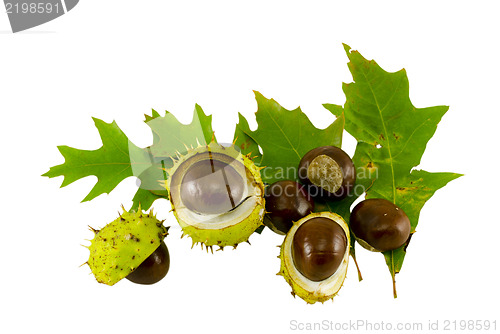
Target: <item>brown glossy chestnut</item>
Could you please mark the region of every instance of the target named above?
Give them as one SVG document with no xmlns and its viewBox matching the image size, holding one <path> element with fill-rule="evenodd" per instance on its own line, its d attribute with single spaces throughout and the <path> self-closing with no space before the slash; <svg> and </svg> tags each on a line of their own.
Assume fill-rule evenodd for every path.
<svg viewBox="0 0 500 334">
<path fill-rule="evenodd" d="M 292 244 L 292 254 L 294 263 L 297 270 L 304 276 L 312 281 L 322 281 L 334 274 L 342 262 L 348 244 L 346 235 L 342 227 L 338 224 L 330 219 L 322 217 L 315 217 L 307 221 L 300 226 L 295 233 Z"/>
<path fill-rule="evenodd" d="M 340 148 L 333 146 L 322 146 L 311 150 L 304 155 L 299 163 L 298 174 L 299 179 L 307 188 L 311 196 L 334 200 L 340 200 L 348 196 L 353 191 L 356 179 L 356 171 L 353 163 L 350 157 Z"/>
<path fill-rule="evenodd" d="M 284 235 L 289 231 L 295 221 L 297 221 L 309 214 L 314 210 L 314 202 L 302 185 L 292 180 L 282 180 L 274 183 L 270 186 L 266 188 L 265 199 L 267 213 L 263 223 L 276 233 Z"/>
<path fill-rule="evenodd" d="M 244 180 L 232 166 L 222 161 L 211 159 L 206 159 L 197 162 L 188 169 L 183 177 L 180 189 L 180 195 L 185 206 L 192 211 L 204 214 L 218 214 L 227 212 L 233 209 L 241 202 L 245 188 Z"/>
<path fill-rule="evenodd" d="M 170 264 L 170 259 L 168 249 L 163 240 L 159 247 L 147 258 L 133 271 L 129 275 L 125 277 L 131 281 L 138 284 L 147 284 L 147 285 L 156 283 L 165 277 L 168 272 Z"/>
<path fill-rule="evenodd" d="M 367 199 L 357 204 L 351 213 L 350 218 L 350 226 L 355 237 L 362 246 L 372 251 L 387 251 L 396 249 L 404 245 L 410 236 L 411 228 L 410 220 L 403 210 L 391 202 L 385 199 L 378 198 L 376 199 Z"/>
</svg>

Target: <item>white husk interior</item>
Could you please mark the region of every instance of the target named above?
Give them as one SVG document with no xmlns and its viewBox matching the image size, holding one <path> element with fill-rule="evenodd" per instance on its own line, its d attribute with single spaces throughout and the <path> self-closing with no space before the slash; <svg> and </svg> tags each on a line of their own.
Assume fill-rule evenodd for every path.
<svg viewBox="0 0 500 334">
<path fill-rule="evenodd" d="M 347 272 L 350 245 L 349 238 L 349 228 L 342 218 L 338 214 L 327 212 L 312 214 L 300 220 L 292 226 L 286 237 L 284 242 L 285 264 L 291 278 L 294 281 L 303 288 L 318 295 L 333 295 L 340 289 L 342 285 Z M 292 251 L 293 236 L 300 225 L 314 217 L 321 217 L 330 218 L 340 225 L 346 234 L 347 242 L 346 252 L 345 253 L 343 259 L 336 272 L 328 278 L 320 282 L 311 281 L 300 273 L 296 268 L 293 262 Z"/>
<path fill-rule="evenodd" d="M 232 147 L 221 148 L 218 144 L 211 143 L 210 147 L 210 151 L 217 153 L 225 154 L 233 157 L 235 162 L 230 164 L 241 174 L 246 173 L 247 177 L 242 199 L 250 197 L 234 210 L 221 214 L 202 214 L 196 213 L 190 210 L 183 205 L 180 197 L 176 197 L 176 205 L 175 209 L 179 219 L 190 225 L 199 229 L 218 230 L 230 226 L 235 225 L 242 221 L 250 215 L 257 205 L 261 205 L 262 191 L 260 187 L 255 183 L 252 175 L 247 169 L 242 155 Z M 171 176 L 179 166 L 191 156 L 199 152 L 207 152 L 207 147 L 203 146 L 199 146 L 186 155 L 181 157 L 176 162 L 173 168 L 168 172 Z M 173 193 L 170 185 L 171 178 L 167 180 L 170 194 L 175 193 L 179 193 L 180 184 L 176 185 L 177 188 Z M 264 214 L 264 209 L 259 214 L 262 218 Z"/>
<path fill-rule="evenodd" d="M 190 222 L 191 225 L 197 228 L 206 229 L 219 229 L 236 224 L 251 214 L 252 210 L 257 206 L 256 200 L 261 196 L 256 196 L 256 191 L 260 192 L 260 189 L 254 187 L 250 184 L 247 184 L 243 198 L 250 196 L 252 196 L 248 199 L 235 210 L 222 214 L 200 215 L 184 207 L 177 207 L 176 210 L 179 218 L 186 222 Z M 261 216 L 265 213 L 262 211 Z"/>
</svg>

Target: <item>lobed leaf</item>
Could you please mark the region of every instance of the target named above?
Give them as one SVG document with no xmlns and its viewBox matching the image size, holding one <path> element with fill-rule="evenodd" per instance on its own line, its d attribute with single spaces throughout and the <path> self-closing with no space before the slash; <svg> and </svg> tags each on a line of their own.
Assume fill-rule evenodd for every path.
<svg viewBox="0 0 500 334">
<path fill-rule="evenodd" d="M 348 66 L 355 82 L 342 85 L 346 98 L 344 110 L 346 120 L 345 128 L 358 142 L 353 160 L 356 166 L 374 172 L 370 178 L 374 182 L 366 191 L 366 198 L 385 198 L 402 208 L 410 219 L 413 233 L 417 225 L 420 211 L 425 203 L 435 191 L 462 175 L 454 173 L 435 173 L 413 170 L 419 164 L 427 144 L 437 129 L 437 125 L 448 109 L 446 106 L 423 108 L 415 108 L 409 99 L 409 83 L 404 69 L 394 73 L 389 73 L 380 68 L 374 60 L 368 61 L 358 51 L 351 51 L 350 46 L 344 45 L 349 61 Z M 393 291 L 396 298 L 395 276 L 401 269 L 408 244 L 398 250 L 383 252 L 393 280 Z"/>
<path fill-rule="evenodd" d="M 235 145 L 239 148 L 242 154 L 250 154 L 254 163 L 259 166 L 261 162 L 262 158 L 262 154 L 260 152 L 259 147 L 257 143 L 250 135 L 251 131 L 249 127 L 248 123 L 244 116 L 239 113 L 239 121 L 235 128 L 234 141 Z"/>
<path fill-rule="evenodd" d="M 165 168 L 172 166 L 171 156 L 184 153 L 187 148 L 206 144 L 215 139 L 211 123 L 211 116 L 206 116 L 200 106 L 196 105 L 192 122 L 186 125 L 182 124 L 171 114 L 167 112 L 162 116 L 153 109 L 152 116 L 146 115 L 146 123 L 151 129 L 153 133 L 153 144 L 143 149 L 132 143 L 114 121 L 110 123 L 94 118 L 95 125 L 99 132 L 103 146 L 96 150 L 82 150 L 65 146 L 57 147 L 65 159 L 63 164 L 51 167 L 49 171 L 42 175 L 51 178 L 59 176 L 64 177 L 61 187 L 66 186 L 77 180 L 92 175 L 97 177 L 97 183 L 83 201 L 89 201 L 104 193 L 110 193 L 122 180 L 133 175 L 139 178 L 141 184 L 133 199 L 132 209 L 137 209 L 140 205 L 143 210 L 149 209 L 154 201 L 159 198 L 168 198 L 168 192 L 157 182 L 166 178 Z"/>
<path fill-rule="evenodd" d="M 102 147 L 96 150 L 81 150 L 65 146 L 59 146 L 58 149 L 65 159 L 65 163 L 50 168 L 50 170 L 42 175 L 51 178 L 59 176 L 64 177 L 61 187 L 64 187 L 79 179 L 92 175 L 96 176 L 98 181 L 83 201 L 89 201 L 102 194 L 108 193 L 116 187 L 121 181 L 130 176 L 134 176 L 134 171 L 143 171 L 150 165 L 150 159 L 147 153 L 132 143 L 113 120 L 111 124 L 93 117 L 95 125 L 99 132 L 103 145 Z"/>
<path fill-rule="evenodd" d="M 168 198 L 168 191 L 157 181 L 168 179 L 165 169 L 171 168 L 173 164 L 172 157 L 178 154 L 185 154 L 188 149 L 200 145 L 205 145 L 215 138 L 212 127 L 212 116 L 207 116 L 199 105 L 195 105 L 192 122 L 188 124 L 181 124 L 174 115 L 166 111 L 163 117 L 153 108 L 151 116 L 145 114 L 145 122 L 150 128 L 153 134 L 153 144 L 145 149 L 150 155 L 152 159 L 150 165 L 139 178 L 141 179 L 141 185 L 133 199 L 133 209 L 137 209 L 140 203 L 142 209 L 148 209 L 157 198 Z"/>
<path fill-rule="evenodd" d="M 145 122 L 151 129 L 153 133 L 153 144 L 148 148 L 152 155 L 159 158 L 174 156 L 177 152 L 184 154 L 188 148 L 200 145 L 205 145 L 216 139 L 212 127 L 212 116 L 207 116 L 199 105 L 196 104 L 191 124 L 181 124 L 174 115 L 166 111 L 164 116 L 160 116 L 154 109 L 151 116 L 146 116 Z"/>
<path fill-rule="evenodd" d="M 259 160 L 260 165 L 267 167 L 261 172 L 264 183 L 272 183 L 284 179 L 296 179 L 298 165 L 303 155 L 315 147 L 329 145 L 341 147 L 343 127 L 343 119 L 338 119 L 325 129 L 317 129 L 300 109 L 288 110 L 279 105 L 275 100 L 266 98 L 258 92 L 255 92 L 258 108 L 256 115 L 258 126 L 257 130 L 251 131 L 246 120 L 242 115 L 236 128 L 235 137 L 242 137 L 241 141 L 248 144 L 248 148 L 253 152 L 260 146 L 263 154 Z"/>
</svg>

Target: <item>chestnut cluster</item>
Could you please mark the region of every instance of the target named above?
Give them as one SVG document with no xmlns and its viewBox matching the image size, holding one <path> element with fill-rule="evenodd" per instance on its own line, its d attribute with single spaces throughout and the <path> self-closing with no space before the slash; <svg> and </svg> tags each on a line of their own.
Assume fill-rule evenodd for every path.
<svg viewBox="0 0 500 334">
<path fill-rule="evenodd" d="M 298 178 L 300 183 L 293 180 L 284 180 L 273 183 L 266 190 L 266 213 L 264 224 L 278 234 L 287 234 L 296 221 L 301 225 L 288 237 L 292 238 L 290 255 L 293 265 L 298 272 L 309 281 L 316 282 L 326 281 L 338 271 L 345 259 L 345 255 L 348 251 L 348 237 L 339 222 L 328 216 L 316 216 L 311 214 L 314 210 L 314 200 L 340 200 L 348 196 L 353 190 L 356 178 L 355 166 L 349 156 L 340 148 L 332 146 L 323 146 L 311 150 L 303 156 L 298 166 Z M 283 252 L 285 257 L 288 252 Z"/>
<path fill-rule="evenodd" d="M 264 224 L 278 234 L 286 234 L 295 222 L 314 211 L 314 200 L 330 200 L 337 201 L 343 199 L 352 193 L 356 179 L 356 170 L 350 157 L 340 148 L 333 146 L 322 146 L 311 150 L 303 156 L 298 166 L 298 178 L 300 183 L 293 180 L 284 180 L 273 183 L 266 190 L 266 209 L 267 213 Z"/>
<path fill-rule="evenodd" d="M 313 212 L 315 201 L 339 201 L 352 194 L 356 180 L 356 170 L 351 158 L 340 148 L 333 146 L 323 146 L 311 150 L 303 156 L 298 166 L 298 179 L 300 183 L 293 180 L 283 180 L 272 184 L 266 190 L 266 217 L 264 221 L 265 225 L 278 234 L 286 234 L 295 222 Z M 411 225 L 408 217 L 403 210 L 390 201 L 381 198 L 365 199 L 354 207 L 350 217 L 350 226 L 353 234 L 358 242 L 365 248 L 372 251 L 385 251 L 397 249 L 405 244 L 409 238 L 411 231 Z"/>
<path fill-rule="evenodd" d="M 304 155 L 298 166 L 298 180 L 282 180 L 269 185 L 265 191 L 266 214 L 263 223 L 276 233 L 284 235 L 290 231 L 295 222 L 300 222 L 291 236 L 291 256 L 296 270 L 311 282 L 322 282 L 333 276 L 338 271 L 348 251 L 349 237 L 346 233 L 347 229 L 330 217 L 313 214 L 315 207 L 315 201 L 339 201 L 352 194 L 356 179 L 356 170 L 351 158 L 340 148 L 332 146 L 323 146 L 311 150 Z M 386 251 L 396 249 L 404 245 L 407 241 L 411 232 L 410 220 L 403 210 L 390 201 L 379 198 L 372 198 L 359 202 L 352 211 L 349 225 L 354 236 L 361 246 L 372 251 Z M 162 279 L 168 271 L 170 262 L 167 248 L 163 242 L 158 249 L 127 277 L 130 281 L 141 284 L 152 284 Z M 197 195 L 196 191 L 187 187 L 183 188 L 181 194 L 186 197 L 185 204 L 192 207 L 193 211 L 200 211 L 212 213 L 231 208 L 217 206 L 217 190 L 208 182 L 206 188 L 214 193 L 209 199 L 216 202 L 196 200 L 196 206 L 189 201 L 191 193 Z M 185 177 L 199 179 L 199 174 L 208 168 L 197 164 Z M 239 200 L 242 196 L 241 187 L 234 187 L 231 191 L 232 198 Z M 235 180 L 231 184 L 239 185 L 239 177 L 235 172 L 227 176 Z M 202 175 L 207 182 L 212 181 L 209 175 Z"/>
</svg>

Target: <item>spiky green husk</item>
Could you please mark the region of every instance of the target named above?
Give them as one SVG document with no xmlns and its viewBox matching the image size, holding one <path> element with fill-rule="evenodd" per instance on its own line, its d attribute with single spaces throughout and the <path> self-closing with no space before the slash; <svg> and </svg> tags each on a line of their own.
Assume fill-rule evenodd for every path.
<svg viewBox="0 0 500 334">
<path fill-rule="evenodd" d="M 96 230 L 91 228 L 95 235 L 89 247 L 90 253 L 88 264 L 97 281 L 111 286 L 127 276 L 158 248 L 165 237 L 168 233 L 166 227 L 156 217 L 151 210 L 149 213 L 143 213 L 139 207 L 138 212 L 124 210 L 120 216 L 100 230 Z"/>
<path fill-rule="evenodd" d="M 309 304 L 313 304 L 317 302 L 323 303 L 335 297 L 342 286 L 346 276 L 347 272 L 350 245 L 349 234 L 349 229 L 342 217 L 334 213 L 328 212 L 322 212 L 311 214 L 294 223 L 294 224 L 287 234 L 280 248 L 280 270 L 277 275 L 281 275 L 291 287 L 293 296 L 297 295 L 302 299 Z M 337 271 L 333 275 L 321 282 L 314 282 L 309 280 L 296 270 L 293 261 L 291 247 L 294 235 L 300 225 L 304 223 L 308 220 L 315 217 L 323 217 L 331 219 L 336 222 L 341 226 L 345 233 L 348 241 L 343 260 Z"/>
<path fill-rule="evenodd" d="M 182 218 L 174 204 L 174 196 L 171 194 L 169 198 L 172 205 L 172 211 L 183 231 L 183 235 L 188 235 L 192 240 L 192 246 L 200 243 L 203 249 L 203 244 L 207 248 L 213 251 L 212 246 L 218 246 L 220 250 L 227 246 L 231 246 L 236 248 L 239 243 L 244 242 L 248 242 L 250 236 L 263 222 L 265 210 L 264 187 L 260 173 L 260 168 L 253 163 L 250 155 L 243 155 L 233 147 L 224 147 L 212 141 L 210 144 L 191 149 L 183 156 L 178 155 L 172 168 L 166 171 L 170 176 L 166 182 L 164 182 L 166 189 L 170 192 L 172 176 L 181 165 L 188 159 L 197 154 L 209 151 L 213 153 L 229 155 L 236 160 L 242 163 L 245 167 L 249 178 L 253 179 L 253 184 L 257 190 L 255 197 L 255 206 L 252 211 L 244 216 L 239 217 L 239 221 L 233 222 L 224 226 L 220 226 L 194 223 Z M 227 215 L 234 214 L 229 212 L 220 215 L 221 220 L 225 219 Z"/>
<path fill-rule="evenodd" d="M 175 211 L 174 213 L 183 231 L 183 235 L 188 235 L 192 240 L 193 246 L 199 243 L 206 246 L 207 250 L 213 246 L 219 246 L 221 250 L 226 246 L 233 246 L 235 249 L 239 243 L 248 242 L 249 236 L 262 224 L 263 204 L 256 207 L 249 216 L 245 218 L 244 223 L 229 226 L 222 229 L 201 229 L 186 223 L 183 220 L 179 219 Z"/>
</svg>

